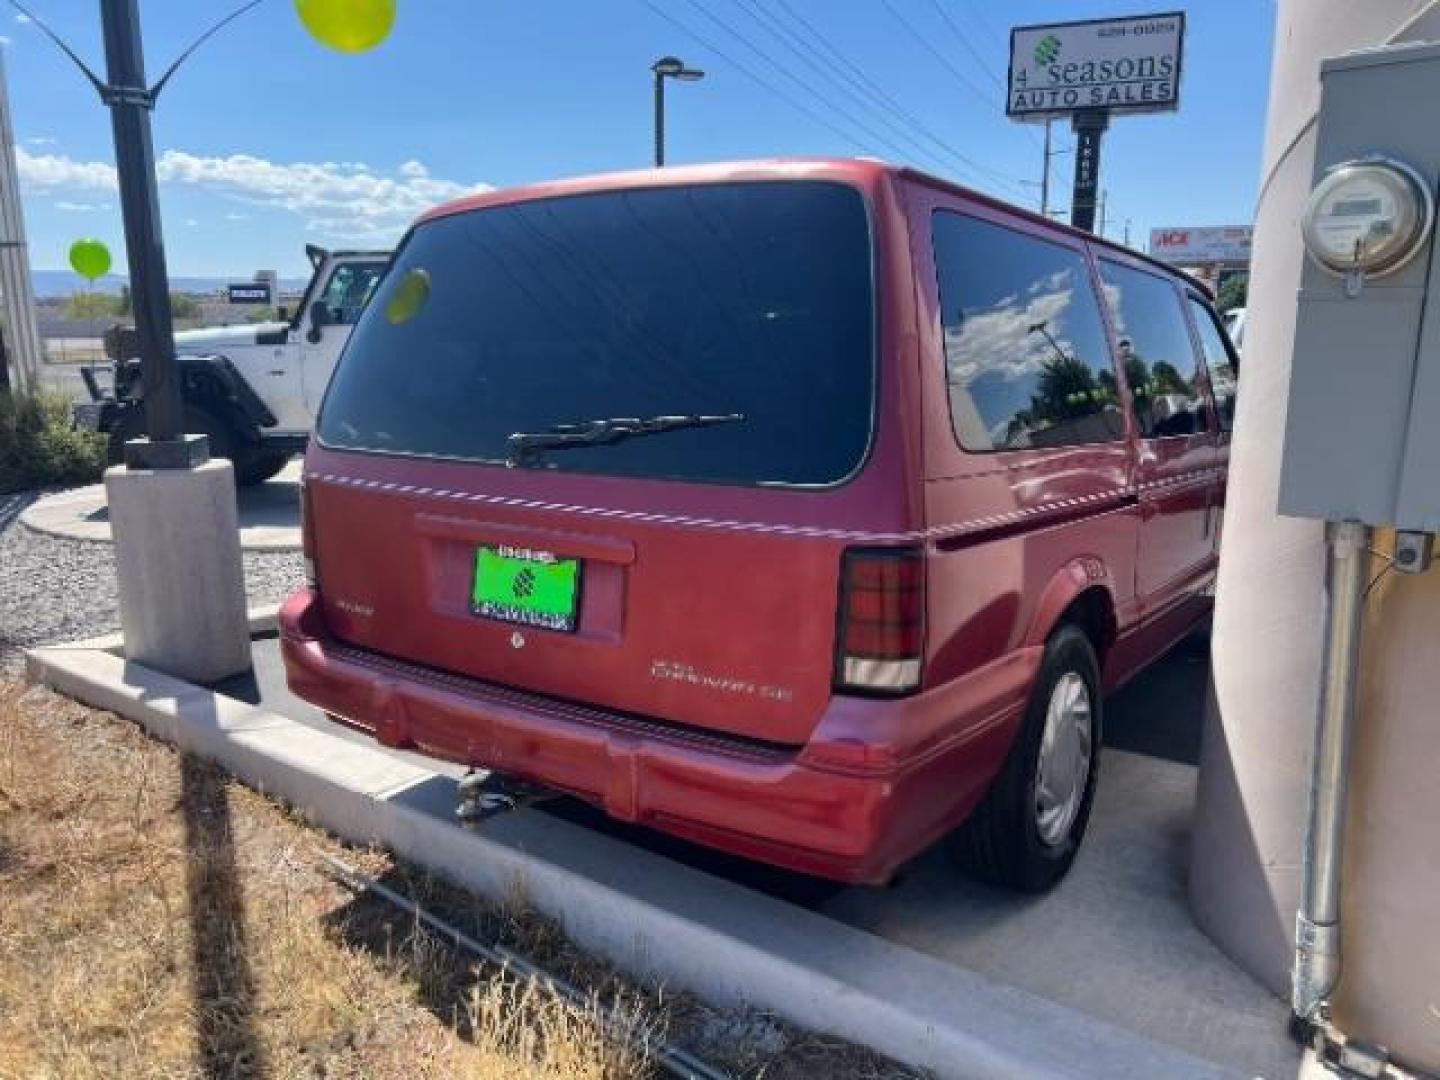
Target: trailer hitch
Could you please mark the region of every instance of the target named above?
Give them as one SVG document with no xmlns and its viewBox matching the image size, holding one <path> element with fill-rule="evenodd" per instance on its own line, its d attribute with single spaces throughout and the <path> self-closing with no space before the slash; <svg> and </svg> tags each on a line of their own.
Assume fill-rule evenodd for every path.
<svg viewBox="0 0 1440 1080">
<path fill-rule="evenodd" d="M 492 818 L 559 796 L 560 792 L 492 771 L 483 772 L 471 770 L 457 784 L 456 817 L 463 826 L 475 828 Z"/>
</svg>

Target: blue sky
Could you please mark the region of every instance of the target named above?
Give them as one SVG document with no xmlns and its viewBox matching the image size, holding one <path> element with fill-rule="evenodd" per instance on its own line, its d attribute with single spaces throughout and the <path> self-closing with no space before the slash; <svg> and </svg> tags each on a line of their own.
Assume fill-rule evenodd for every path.
<svg viewBox="0 0 1440 1080">
<path fill-rule="evenodd" d="M 1037 129 L 1005 120 L 1001 84 L 1008 25 L 1142 13 L 1147 5 L 1086 0 L 581 0 L 401 0 L 393 36 L 370 54 L 345 55 L 326 50 L 302 31 L 290 0 L 267 0 L 198 51 L 167 89 L 154 118 L 164 226 L 173 275 L 245 276 L 262 267 L 302 275 L 306 240 L 337 246 L 387 246 L 421 208 L 470 188 L 647 165 L 651 151 L 650 62 L 668 52 L 708 71 L 705 81 L 670 88 L 668 155 L 673 163 L 786 154 L 870 154 L 909 162 L 1034 206 L 1042 159 Z M 1127 218 L 1137 245 L 1153 226 L 1248 223 L 1258 175 L 1274 11 L 1272 0 L 1207 0 L 1190 5 L 1180 112 L 1116 119 L 1105 139 L 1101 184 L 1109 191 L 1110 234 L 1118 237 Z M 0 15 L 33 264 L 39 269 L 63 269 L 71 240 L 93 234 L 122 254 L 108 116 L 87 84 L 53 46 L 0 1 Z M 232 7 L 230 0 L 140 0 L 151 78 L 201 30 Z M 810 66 L 828 67 L 826 45 L 855 65 L 926 131 L 909 141 L 847 101 Z M 96 0 L 27 0 L 32 8 L 97 69 L 103 62 Z M 1055 158 L 1052 204 L 1067 206 L 1073 159 Z M 930 141 L 932 137 L 992 172 L 977 173 Z M 797 83 L 750 46 L 787 65 Z"/>
</svg>

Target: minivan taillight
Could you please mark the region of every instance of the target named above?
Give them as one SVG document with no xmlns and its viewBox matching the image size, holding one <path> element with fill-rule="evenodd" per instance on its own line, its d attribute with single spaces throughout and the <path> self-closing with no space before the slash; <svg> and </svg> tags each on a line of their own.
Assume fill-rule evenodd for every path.
<svg viewBox="0 0 1440 1080">
<path fill-rule="evenodd" d="M 924 554 L 918 548 L 850 548 L 844 552 L 839 600 L 838 639 L 835 677 L 837 689 L 896 694 L 911 692 L 919 687 L 925 626 Z"/>
<path fill-rule="evenodd" d="M 300 529 L 305 580 L 307 587 L 314 591 L 318 591 L 318 580 L 315 561 L 315 547 L 313 533 L 313 517 L 310 490 L 302 474 L 299 484 Z"/>
</svg>

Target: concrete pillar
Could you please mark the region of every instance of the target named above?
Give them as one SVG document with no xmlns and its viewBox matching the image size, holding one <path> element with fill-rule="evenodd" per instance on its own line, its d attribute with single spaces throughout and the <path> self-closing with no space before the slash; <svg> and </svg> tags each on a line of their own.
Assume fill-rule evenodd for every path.
<svg viewBox="0 0 1440 1080">
<path fill-rule="evenodd" d="M 1334 1020 L 1341 1031 L 1387 1046 L 1396 1059 L 1416 1069 L 1440 1074 L 1440 868 L 1440 785 L 1435 781 L 1440 747 L 1440 567 L 1416 578 L 1389 574 L 1370 596 L 1363 632 L 1361 685 L 1351 771 L 1351 785 L 1342 884 L 1342 971 L 1334 1002 Z"/>
<path fill-rule="evenodd" d="M 1312 176 L 1320 59 L 1388 41 L 1440 39 L 1440 9 L 1425 0 L 1279 0 L 1246 332 L 1213 640 L 1213 686 L 1203 746 L 1189 892 L 1198 923 L 1231 957 L 1279 995 L 1288 997 L 1295 915 L 1298 904 L 1309 764 L 1320 675 L 1324 543 L 1322 523 L 1279 517 L 1276 504 L 1302 253 L 1298 224 Z"/>
<path fill-rule="evenodd" d="M 113 533 L 126 659 L 193 682 L 210 683 L 251 668 L 250 646 L 232 464 L 227 459 L 213 459 L 195 468 L 153 470 L 112 467 L 104 476 Z"/>
<path fill-rule="evenodd" d="M 3 60 L 4 47 L 0 45 L 0 312 L 3 316 L 6 352 L 13 367 L 12 388 L 19 393 L 40 390 L 39 370 L 42 348 L 36 323 L 35 306 L 18 184 L 18 172 L 8 102 L 8 92 Z"/>
</svg>

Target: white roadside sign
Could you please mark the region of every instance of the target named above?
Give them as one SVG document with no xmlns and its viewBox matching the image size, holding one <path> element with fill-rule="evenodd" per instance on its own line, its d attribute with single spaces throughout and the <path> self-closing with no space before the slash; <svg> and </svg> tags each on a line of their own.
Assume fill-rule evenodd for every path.
<svg viewBox="0 0 1440 1080">
<path fill-rule="evenodd" d="M 1061 117 L 1082 110 L 1107 110 L 1113 113 L 1175 110 L 1178 106 L 1185 21 L 1183 11 L 1151 15 L 1012 28 L 1007 113 L 1014 119 L 1033 120 Z"/>
<path fill-rule="evenodd" d="M 1172 264 L 1248 263 L 1251 249 L 1251 229 L 1247 226 L 1227 227 L 1173 227 L 1151 229 L 1148 254 Z"/>
</svg>

